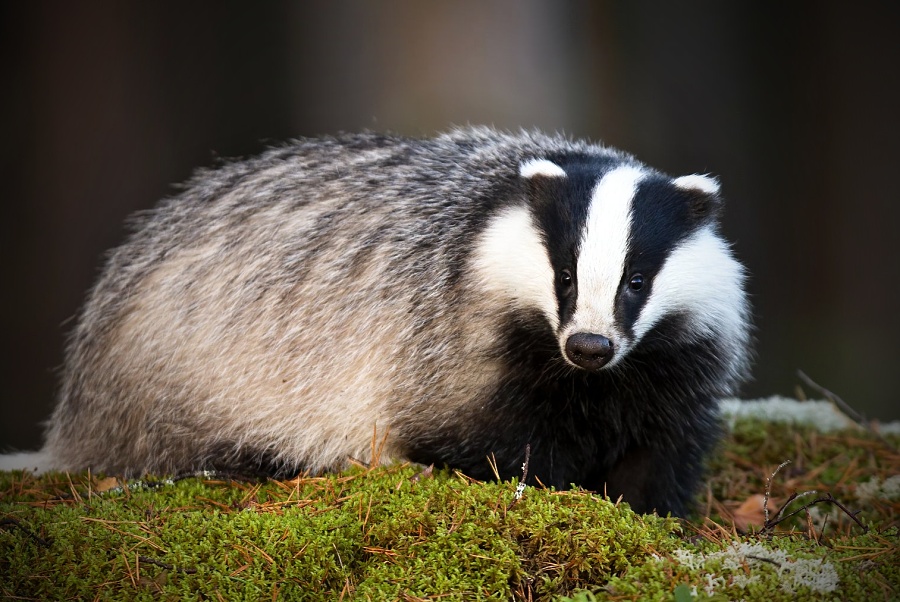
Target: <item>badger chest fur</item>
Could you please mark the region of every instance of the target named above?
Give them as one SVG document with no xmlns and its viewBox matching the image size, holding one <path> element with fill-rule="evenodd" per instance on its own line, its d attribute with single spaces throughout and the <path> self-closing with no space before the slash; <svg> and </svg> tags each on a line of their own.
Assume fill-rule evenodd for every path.
<svg viewBox="0 0 900 602">
<path fill-rule="evenodd" d="M 86 469 L 133 475 L 212 468 L 284 474 L 339 469 L 351 458 L 368 461 L 374 429 L 386 437 L 386 456 L 449 465 L 477 478 L 491 477 L 487 456 L 495 456 L 502 477 L 519 475 L 526 445 L 531 445 L 530 473 L 546 484 L 564 488 L 573 483 L 624 498 L 638 510 L 683 513 L 700 479 L 702 460 L 717 438 L 717 398 L 732 393 L 748 371 L 748 310 L 743 287 L 744 273 L 718 232 L 719 185 L 707 176 L 668 177 L 613 149 L 533 132 L 512 134 L 471 127 L 425 141 L 369 134 L 302 141 L 195 176 L 181 194 L 134 218 L 131 237 L 111 253 L 70 338 L 58 407 L 51 420 L 44 451 L 53 469 Z"/>
</svg>

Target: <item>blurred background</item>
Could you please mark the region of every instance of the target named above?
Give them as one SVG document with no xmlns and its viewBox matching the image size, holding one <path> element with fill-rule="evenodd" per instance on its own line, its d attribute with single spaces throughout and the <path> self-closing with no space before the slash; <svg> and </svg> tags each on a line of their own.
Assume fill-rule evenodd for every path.
<svg viewBox="0 0 900 602">
<path fill-rule="evenodd" d="M 217 158 L 251 155 L 289 138 L 365 128 L 428 136 L 456 124 L 492 124 L 502 128 L 537 127 L 613 144 L 672 175 L 709 172 L 720 176 L 727 202 L 724 229 L 750 271 L 758 341 L 755 380 L 742 391 L 745 398 L 795 393 L 799 368 L 871 418 L 900 419 L 900 194 L 896 185 L 900 159 L 900 66 L 897 30 L 890 3 L 703 3 L 500 1 L 310 2 L 4 2 L 0 22 L 4 82 L 2 95 L 3 269 L 3 383 L 0 387 L 0 448 L 36 448 L 53 403 L 64 338 L 107 249 L 124 239 L 123 218 L 167 195 L 197 167 L 211 165 Z"/>
</svg>

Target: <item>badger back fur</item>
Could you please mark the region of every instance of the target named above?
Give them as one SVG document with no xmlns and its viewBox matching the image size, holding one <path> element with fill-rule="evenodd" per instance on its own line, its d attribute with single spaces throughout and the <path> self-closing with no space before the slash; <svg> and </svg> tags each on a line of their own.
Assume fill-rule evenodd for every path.
<svg viewBox="0 0 900 602">
<path fill-rule="evenodd" d="M 671 178 L 614 149 L 533 132 L 512 134 L 467 127 L 427 141 L 369 134 L 301 141 L 194 176 L 182 193 L 133 219 L 133 235 L 110 254 L 68 344 L 60 400 L 50 422 L 43 454 L 51 468 L 137 475 L 207 469 L 254 470 L 283 475 L 339 469 L 350 459 L 371 460 L 373 431 L 385 437 L 384 457 L 455 466 L 475 478 L 491 478 L 488 456 L 495 456 L 501 477 L 520 476 L 526 445 L 530 445 L 530 474 L 549 486 L 579 485 L 623 498 L 638 510 L 683 513 L 699 481 L 704 456 L 717 439 L 717 398 L 732 394 L 748 369 L 748 309 L 743 287 L 744 273 L 718 232 L 719 194 L 715 179 L 699 175 Z"/>
</svg>

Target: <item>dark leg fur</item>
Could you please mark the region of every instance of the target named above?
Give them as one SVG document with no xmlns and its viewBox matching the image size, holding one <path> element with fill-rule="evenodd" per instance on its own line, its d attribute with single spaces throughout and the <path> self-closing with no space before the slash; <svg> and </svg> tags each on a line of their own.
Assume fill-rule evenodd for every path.
<svg viewBox="0 0 900 602">
<path fill-rule="evenodd" d="M 684 515 L 688 509 L 698 478 L 698 471 L 693 468 L 679 463 L 688 459 L 675 457 L 646 447 L 635 447 L 628 450 L 622 458 L 609 472 L 605 482 L 606 494 L 614 501 L 621 496 L 635 512 L 646 513 L 656 511 L 662 514 L 669 512 L 679 516 Z"/>
</svg>

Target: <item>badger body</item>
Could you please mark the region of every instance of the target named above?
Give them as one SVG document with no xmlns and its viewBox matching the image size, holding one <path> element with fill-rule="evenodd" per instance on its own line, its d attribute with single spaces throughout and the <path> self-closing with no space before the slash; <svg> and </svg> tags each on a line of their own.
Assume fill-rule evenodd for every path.
<svg viewBox="0 0 900 602">
<path fill-rule="evenodd" d="M 719 185 L 707 176 L 668 177 L 613 149 L 531 131 L 514 134 L 467 127 L 427 141 L 371 134 L 297 141 L 254 158 L 198 173 L 179 195 L 134 218 L 130 238 L 110 255 L 69 339 L 59 402 L 51 419 L 43 452 L 49 468 L 135 475 L 210 469 L 252 471 L 281 475 L 339 469 L 351 459 L 371 461 L 373 435 L 384 442 L 381 457 L 450 465 L 476 478 L 492 478 L 491 455 L 502 477 L 520 476 L 526 447 L 530 445 L 529 474 L 546 485 L 568 487 L 571 483 L 626 499 L 636 510 L 683 513 L 698 485 L 704 457 L 718 439 L 717 399 L 732 393 L 746 376 L 749 345 L 744 273 L 718 232 Z"/>
</svg>

